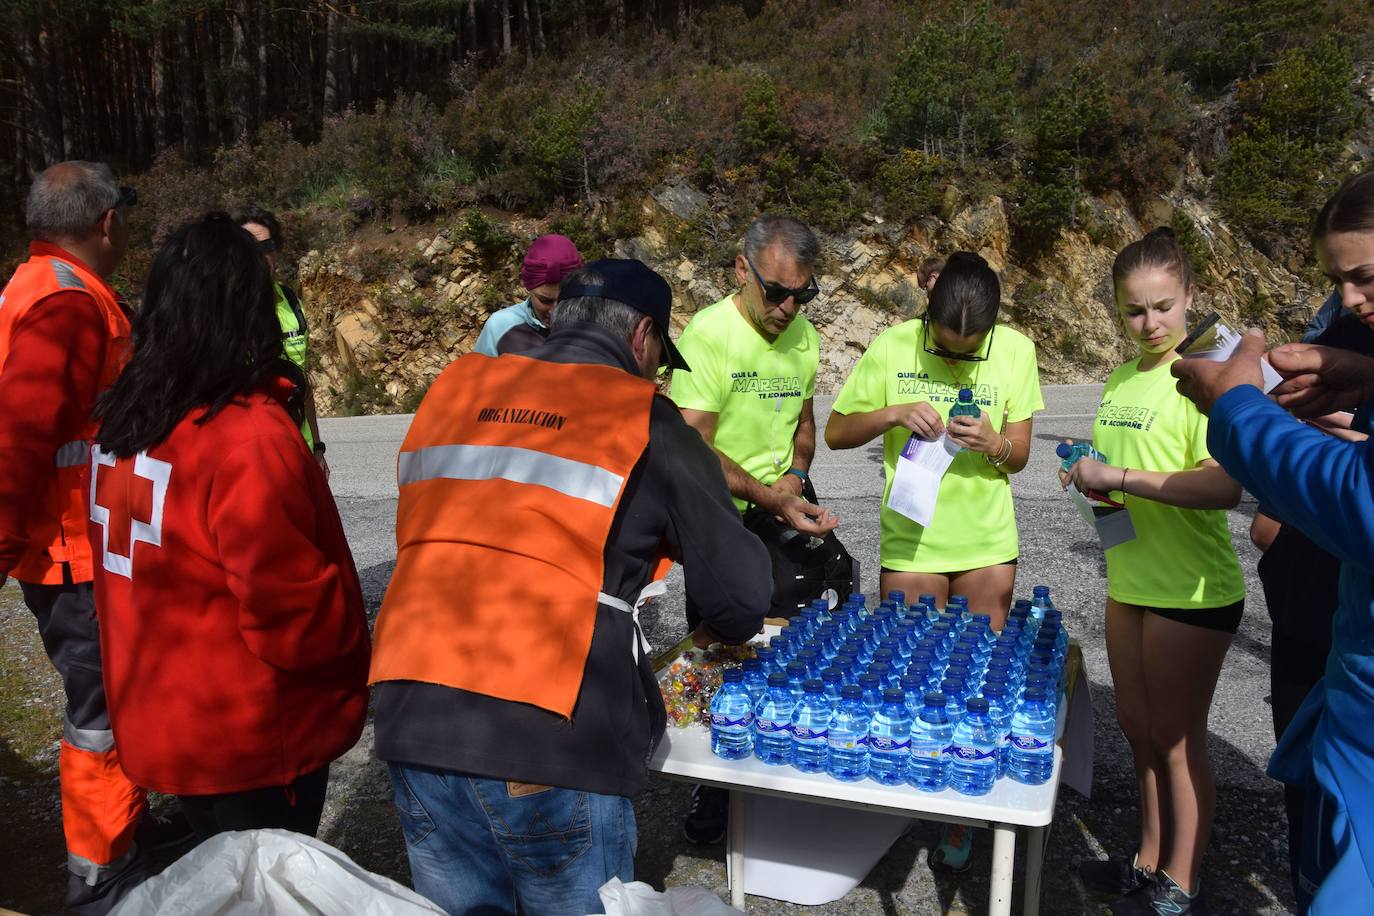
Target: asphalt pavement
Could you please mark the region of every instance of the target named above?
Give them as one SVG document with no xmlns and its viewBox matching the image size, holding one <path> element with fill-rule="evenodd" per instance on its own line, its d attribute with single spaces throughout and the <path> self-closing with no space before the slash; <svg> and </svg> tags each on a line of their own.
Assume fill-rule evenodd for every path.
<svg viewBox="0 0 1374 916">
<path fill-rule="evenodd" d="M 1054 445 L 1064 437 L 1089 437 L 1101 385 L 1044 386 L 1046 409 L 1036 417 L 1028 468 L 1012 477 L 1021 548 L 1016 593 L 1028 597 L 1032 584 L 1048 583 L 1072 633 L 1082 644 L 1095 712 L 1095 774 L 1091 800 L 1062 788 L 1044 871 L 1043 914 L 1106 913 L 1104 902 L 1087 895 L 1072 872 L 1079 858 L 1132 851 L 1135 827 L 1134 779 L 1129 754 L 1117 727 L 1104 645 L 1105 564 L 1094 534 L 1080 520 L 1057 484 Z M 1281 788 L 1263 774 L 1273 743 L 1268 696 L 1269 625 L 1255 567 L 1258 556 L 1246 535 L 1255 503 L 1248 495 L 1230 517 L 1233 538 L 1248 582 L 1246 614 L 1223 669 L 1211 716 L 1209 749 L 1218 784 L 1217 822 L 1203 868 L 1203 882 L 1215 914 L 1282 914 L 1291 912 Z M 395 458 L 410 420 L 409 415 L 322 420 L 336 495 L 372 612 L 379 606 L 394 560 Z M 970 871 L 959 877 L 934 876 L 925 864 L 940 835 L 936 825 L 916 824 L 845 900 L 812 909 L 816 913 L 972 913 L 986 911 L 991 837 L 978 837 Z M 404 855 L 383 769 L 370 759 L 370 729 L 360 746 L 336 767 L 321 837 L 342 847 L 363 864 L 405 882 Z M 688 795 L 683 785 L 657 779 L 636 802 L 639 844 L 636 877 L 656 886 L 700 884 L 726 896 L 723 846 L 693 847 L 680 834 Z M 876 593 L 879 543 L 878 511 L 883 485 L 880 444 L 835 453 L 820 441 L 811 474 L 823 502 L 841 515 L 840 537 L 862 565 L 865 593 Z M 669 578 L 669 595 L 643 615 L 647 634 L 656 649 L 671 645 L 685 634 L 680 569 Z M 751 896 L 750 912 L 783 914 L 801 908 Z M 817 398 L 818 423 L 828 418 L 832 398 Z M 365 825 L 356 821 L 359 808 L 372 811 Z"/>
</svg>

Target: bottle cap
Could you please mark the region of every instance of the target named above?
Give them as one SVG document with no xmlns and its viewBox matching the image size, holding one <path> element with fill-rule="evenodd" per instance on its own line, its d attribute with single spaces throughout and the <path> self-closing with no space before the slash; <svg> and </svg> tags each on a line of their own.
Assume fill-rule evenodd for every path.
<svg viewBox="0 0 1374 916">
<path fill-rule="evenodd" d="M 901 590 L 890 590 L 888 594 L 888 600 L 900 605 L 905 603 L 905 592 Z"/>
<path fill-rule="evenodd" d="M 814 678 L 808 678 L 803 683 L 803 688 L 805 693 L 812 694 L 816 694 L 823 693 L 824 689 L 824 684 L 820 679 Z"/>
<path fill-rule="evenodd" d="M 742 663 L 743 670 L 748 671 L 752 671 L 761 669 L 762 663 L 757 657 L 744 659 Z"/>
<path fill-rule="evenodd" d="M 968 401 L 972 400 L 972 391 L 968 388 L 961 388 L 959 391 L 958 397 L 960 401 Z"/>
<path fill-rule="evenodd" d="M 974 714 L 983 713 L 987 713 L 989 709 L 988 701 L 979 695 L 968 699 L 966 703 L 967 711 Z"/>
<path fill-rule="evenodd" d="M 891 667 L 887 662 L 877 661 L 869 665 L 868 672 L 881 679 L 886 679 L 891 673 Z"/>
<path fill-rule="evenodd" d="M 940 688 L 943 693 L 947 695 L 956 694 L 963 689 L 964 684 L 962 680 L 958 680 L 949 678 L 946 678 L 941 681 Z"/>
<path fill-rule="evenodd" d="M 738 667 L 729 667 L 724 670 L 723 675 L 724 682 L 731 683 L 742 682 L 743 673 L 743 669 Z"/>
<path fill-rule="evenodd" d="M 1067 459 L 1073 454 L 1073 447 L 1067 443 L 1060 443 L 1055 450 L 1057 456 L 1062 459 Z"/>
<path fill-rule="evenodd" d="M 1026 688 L 1024 696 L 1025 700 L 1035 702 L 1044 702 L 1047 698 L 1047 693 L 1044 687 L 1036 686 L 1031 686 Z"/>
<path fill-rule="evenodd" d="M 786 675 L 780 672 L 774 672 L 769 675 L 767 681 L 769 688 L 776 687 L 786 688 L 788 685 L 788 680 Z"/>
<path fill-rule="evenodd" d="M 917 692 L 926 679 L 919 674 L 913 674 L 909 672 L 901 677 L 899 681 L 902 689 L 909 692 Z"/>
<path fill-rule="evenodd" d="M 880 679 L 877 675 L 870 672 L 867 672 L 859 676 L 859 686 L 864 690 L 877 689 L 880 683 Z"/>
<path fill-rule="evenodd" d="M 806 667 L 804 663 L 796 661 L 787 663 L 786 672 L 789 678 L 795 677 L 804 678 L 806 673 Z"/>
<path fill-rule="evenodd" d="M 850 700 L 862 698 L 862 690 L 858 685 L 850 684 L 844 685 L 841 689 L 841 698 Z"/>
<path fill-rule="evenodd" d="M 904 704 L 905 700 L 904 690 L 897 688 L 893 688 L 889 687 L 884 689 L 882 694 L 884 703 Z"/>
<path fill-rule="evenodd" d="M 942 691 L 929 691 L 924 694 L 924 702 L 925 706 L 943 707 L 947 705 L 947 700 L 946 696 Z"/>
<path fill-rule="evenodd" d="M 1033 597 L 1047 597 L 1050 593 L 1050 587 L 1046 585 L 1035 585 L 1033 588 Z"/>
<path fill-rule="evenodd" d="M 843 670 L 832 666 L 822 670 L 821 675 L 823 682 L 829 683 L 843 680 Z"/>
<path fill-rule="evenodd" d="M 755 657 L 762 662 L 768 662 L 772 660 L 775 654 L 773 648 L 766 646 L 760 646 L 755 649 Z"/>
</svg>

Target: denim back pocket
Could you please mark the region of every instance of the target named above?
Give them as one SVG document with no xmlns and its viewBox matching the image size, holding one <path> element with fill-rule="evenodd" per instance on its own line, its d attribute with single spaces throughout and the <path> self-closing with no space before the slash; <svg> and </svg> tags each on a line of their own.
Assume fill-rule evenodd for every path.
<svg viewBox="0 0 1374 916">
<path fill-rule="evenodd" d="M 435 830 L 435 824 L 416 792 L 409 778 L 405 767 L 389 764 L 388 766 L 392 780 L 395 806 L 398 810 L 404 835 L 408 846 L 417 847 Z M 430 774 L 419 772 L 413 774 L 419 778 L 436 778 Z"/>
<path fill-rule="evenodd" d="M 471 779 L 471 785 L 489 817 L 494 836 L 513 864 L 539 876 L 552 876 L 563 870 L 592 846 L 592 830 L 588 793 L 556 788 L 530 795 L 511 797 L 504 780 Z"/>
</svg>

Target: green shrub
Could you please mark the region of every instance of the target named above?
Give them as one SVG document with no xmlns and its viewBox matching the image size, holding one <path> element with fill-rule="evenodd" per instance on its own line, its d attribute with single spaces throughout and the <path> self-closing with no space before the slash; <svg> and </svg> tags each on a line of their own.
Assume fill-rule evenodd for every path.
<svg viewBox="0 0 1374 916">
<path fill-rule="evenodd" d="M 339 416 L 361 416 L 373 414 L 393 412 L 395 405 L 380 377 L 354 370 L 350 370 L 344 377 L 342 391 L 337 392 L 337 407 Z"/>
<path fill-rule="evenodd" d="M 873 179 L 873 188 L 879 198 L 881 213 L 891 220 L 913 221 L 939 212 L 943 191 L 943 162 L 938 158 L 921 151 L 904 148 L 885 158 L 876 170 Z"/>
<path fill-rule="evenodd" d="M 490 267 L 498 264 L 511 256 L 516 240 L 510 233 L 490 220 L 481 210 L 471 209 L 466 211 L 458 227 L 458 232 L 461 238 L 474 244 L 484 265 Z"/>
<path fill-rule="evenodd" d="M 1200 278 L 1205 274 L 1209 266 L 1211 254 L 1205 238 L 1189 215 L 1181 209 L 1175 209 L 1172 216 L 1171 224 L 1179 245 L 1187 256 L 1194 275 Z"/>
</svg>

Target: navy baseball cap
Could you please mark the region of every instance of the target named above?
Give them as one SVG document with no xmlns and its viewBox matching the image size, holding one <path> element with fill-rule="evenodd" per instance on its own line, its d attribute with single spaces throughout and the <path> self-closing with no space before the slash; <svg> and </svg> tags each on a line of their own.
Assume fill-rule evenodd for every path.
<svg viewBox="0 0 1374 916">
<path fill-rule="evenodd" d="M 660 334 L 665 350 L 665 361 L 670 368 L 692 371 L 675 346 L 668 332 L 672 301 L 672 291 L 666 280 L 638 259 L 602 259 L 585 263 L 582 269 L 600 274 L 601 283 L 565 283 L 559 290 L 559 301 L 584 297 L 602 298 L 621 303 L 650 317 Z"/>
</svg>

